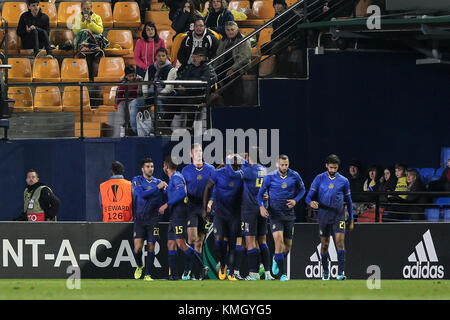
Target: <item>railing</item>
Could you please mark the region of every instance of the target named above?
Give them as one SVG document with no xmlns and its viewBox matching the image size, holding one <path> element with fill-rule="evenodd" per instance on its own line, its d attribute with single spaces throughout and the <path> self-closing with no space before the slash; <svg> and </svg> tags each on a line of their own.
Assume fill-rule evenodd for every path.
<svg viewBox="0 0 450 320">
<path fill-rule="evenodd" d="M 207 98 L 211 89 L 207 81 L 140 81 L 138 82 L 92 82 L 10 83 L 8 88 L 23 87 L 34 89 L 34 94 L 28 100 L 22 98 L 23 92 L 9 93 L 11 101 L 22 99 L 21 103 L 31 105 L 37 109 L 41 106 L 40 112 L 33 112 L 32 118 L 28 124 L 34 121 L 36 126 L 46 132 L 50 133 L 51 137 L 59 137 L 76 136 L 83 138 L 92 136 L 90 129 L 85 126 L 89 119 L 103 114 L 103 119 L 98 120 L 104 123 L 107 116 L 108 129 L 102 128 L 102 136 L 111 136 L 115 137 L 141 135 L 139 136 L 162 135 L 170 135 L 174 129 L 186 129 L 192 132 L 195 122 L 201 121 L 200 127 L 203 131 L 211 127 L 211 120 L 210 109 L 207 104 Z M 57 87 L 60 100 L 55 106 L 45 111 L 45 105 L 49 101 L 40 101 L 35 90 L 40 87 Z M 64 95 L 79 91 L 79 98 L 72 97 L 70 107 L 64 106 Z M 124 86 L 122 102 L 115 100 L 119 86 Z M 138 91 L 132 93 L 137 94 L 136 99 L 131 93 L 130 86 L 138 86 Z M 161 90 L 168 85 L 172 87 L 168 94 L 162 94 Z M 36 123 L 38 115 L 45 116 L 41 125 Z M 74 116 L 55 121 L 58 117 L 69 114 Z M 147 94 L 142 91 L 142 87 L 151 88 Z M 75 123 L 79 123 L 79 134 L 76 134 Z M 9 109 L 10 113 L 14 112 L 14 108 L 11 102 Z M 86 101 L 86 93 L 89 93 L 89 101 Z M 25 118 L 27 113 L 19 113 Z M 76 88 L 63 90 L 63 88 L 72 87 Z M 40 132 L 35 132 L 37 138 Z M 22 130 L 27 130 L 26 125 Z M 15 130 L 21 130 L 16 126 Z"/>
<path fill-rule="evenodd" d="M 426 191 L 420 192 L 393 192 L 384 192 L 372 191 L 370 192 L 353 192 L 352 195 L 354 217 L 356 222 L 394 222 L 417 221 L 445 221 L 450 222 L 450 192 L 443 192 L 445 191 L 435 192 Z M 315 222 L 317 219 L 317 210 L 308 207 L 307 220 Z M 415 195 L 419 199 L 412 199 L 396 200 L 401 196 L 410 197 Z M 448 200 L 439 203 L 433 200 L 437 198 L 448 198 Z M 356 202 L 353 198 L 364 200 Z M 349 213 L 347 207 L 345 212 Z"/>
</svg>

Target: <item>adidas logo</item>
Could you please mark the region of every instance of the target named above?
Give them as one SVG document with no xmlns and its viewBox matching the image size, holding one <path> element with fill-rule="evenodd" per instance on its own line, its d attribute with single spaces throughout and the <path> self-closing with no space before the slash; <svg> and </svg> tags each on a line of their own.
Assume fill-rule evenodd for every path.
<svg viewBox="0 0 450 320">
<path fill-rule="evenodd" d="M 310 257 L 310 261 L 314 263 L 306 266 L 305 271 L 305 276 L 308 278 L 321 278 L 323 269 L 321 263 L 321 254 L 320 256 L 321 248 L 321 242 L 317 247 L 315 252 Z M 329 257 L 330 257 L 329 262 L 329 266 L 330 274 L 331 278 L 336 278 L 338 274 L 338 268 L 337 264 L 332 264 L 338 262 L 337 253 L 336 247 L 334 242 L 333 237 L 330 237 L 330 241 L 328 249 Z"/>
<path fill-rule="evenodd" d="M 442 279 L 444 276 L 444 268 L 442 265 L 438 265 L 438 259 L 433 241 L 432 239 L 430 230 L 427 230 L 423 235 L 423 239 L 415 246 L 415 250 L 412 252 L 408 258 L 409 265 L 404 266 L 403 271 L 403 277 L 407 279 Z"/>
</svg>

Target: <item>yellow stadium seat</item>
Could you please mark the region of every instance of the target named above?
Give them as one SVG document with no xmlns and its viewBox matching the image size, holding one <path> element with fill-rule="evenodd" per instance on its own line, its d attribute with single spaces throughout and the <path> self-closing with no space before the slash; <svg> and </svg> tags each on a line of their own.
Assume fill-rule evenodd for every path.
<svg viewBox="0 0 450 320">
<path fill-rule="evenodd" d="M 8 82 L 15 83 L 23 82 L 26 83 L 32 82 L 32 69 L 30 60 L 27 58 L 9 58 L 8 63 L 12 66 L 8 73 Z"/>
<path fill-rule="evenodd" d="M 133 54 L 133 36 L 131 30 L 109 30 L 107 36 L 108 41 L 109 39 L 109 46 L 104 51 L 107 56 L 124 56 L 128 55 Z"/>
<path fill-rule="evenodd" d="M 170 56 L 171 53 L 172 43 L 173 36 L 175 35 L 175 32 L 171 29 L 169 30 L 160 30 L 159 33 L 159 37 L 163 39 L 164 39 L 166 48 L 168 51 Z"/>
<path fill-rule="evenodd" d="M 49 18 L 49 22 L 50 28 L 54 28 L 57 27 L 57 11 L 55 3 L 49 2 L 40 2 L 40 9 L 41 7 L 43 13 L 47 14 Z"/>
<path fill-rule="evenodd" d="M 80 112 L 80 86 L 65 86 L 62 99 L 62 110 L 70 112 Z M 83 89 L 83 112 L 90 112 L 90 100 L 88 88 L 84 86 Z"/>
<path fill-rule="evenodd" d="M 66 41 L 70 41 L 72 45 L 74 42 L 74 36 L 72 31 L 68 29 L 58 30 L 51 29 L 50 31 L 49 38 L 50 44 L 57 46 L 59 48 L 52 51 L 53 55 L 58 56 L 74 56 L 75 53 L 74 50 L 63 50 L 62 51 L 61 46 L 65 45 Z"/>
<path fill-rule="evenodd" d="M 129 27 L 136 28 L 140 26 L 141 22 L 140 11 L 139 6 L 137 2 L 117 2 L 114 7 L 113 16 L 113 22 L 114 28 Z"/>
<path fill-rule="evenodd" d="M 103 104 L 99 106 L 97 112 L 102 112 L 117 111 L 116 105 L 115 103 L 115 99 L 118 87 L 119 86 L 104 86 L 102 89 Z"/>
<path fill-rule="evenodd" d="M 40 58 L 34 59 L 33 68 L 33 82 L 60 82 L 60 70 L 58 62 L 55 58 Z"/>
<path fill-rule="evenodd" d="M 21 14 L 29 10 L 28 9 L 26 2 L 4 2 L 2 8 L 2 12 L 1 16 L 8 22 L 8 27 L 10 28 L 14 27 L 14 28 L 18 26 L 18 24 Z M 3 26 L 3 21 L 2 24 Z"/>
<path fill-rule="evenodd" d="M 111 4 L 108 2 L 93 2 L 92 5 L 92 11 L 97 14 L 102 18 L 102 23 L 104 28 L 112 28 L 113 26 L 113 15 L 111 7 Z"/>
<path fill-rule="evenodd" d="M 256 47 L 253 47 L 252 50 L 252 54 L 259 54 L 262 46 L 267 43 L 270 42 L 272 33 L 273 33 L 273 28 L 263 28 L 259 34 L 258 41 Z"/>
<path fill-rule="evenodd" d="M 298 2 L 298 0 L 286 0 L 286 3 L 288 6 L 289 7 Z"/>
<path fill-rule="evenodd" d="M 231 0 L 228 5 L 228 10 L 230 11 L 234 10 L 235 11 L 241 12 L 241 9 L 248 9 L 250 12 L 251 8 L 250 1 L 244 0 Z"/>
<path fill-rule="evenodd" d="M 66 58 L 62 61 L 61 68 L 61 82 L 89 82 L 89 72 L 87 63 L 85 59 Z"/>
<path fill-rule="evenodd" d="M 76 16 L 77 15 L 81 12 L 81 2 L 61 2 L 59 3 L 58 12 L 58 16 L 57 23 L 58 27 L 71 27 Z"/>
<path fill-rule="evenodd" d="M 123 57 L 105 57 L 100 59 L 98 70 L 98 76 L 94 78 L 94 82 L 117 82 L 122 80 L 124 76 L 124 71 L 125 65 Z"/>
<path fill-rule="evenodd" d="M 34 96 L 34 111 L 39 112 L 62 112 L 61 99 L 61 95 L 58 86 L 44 86 L 42 87 L 37 87 Z"/>
<path fill-rule="evenodd" d="M 261 0 L 254 0 L 252 7 L 252 12 L 248 16 L 248 20 L 237 21 L 239 26 L 255 26 L 262 25 L 267 22 L 275 16 L 275 11 L 271 1 Z"/>
<path fill-rule="evenodd" d="M 9 87 L 8 92 L 8 98 L 14 100 L 13 112 L 33 112 L 33 99 L 31 89 L 30 87 Z"/>
<path fill-rule="evenodd" d="M 15 28 L 11 29 L 8 28 L 8 55 L 16 55 L 18 54 L 21 47 L 21 38 L 17 35 L 16 30 Z M 4 31 L 0 29 L 0 41 L 3 40 L 4 36 Z M 0 51 L 4 53 L 5 45 L 3 42 L 3 45 Z"/>
<path fill-rule="evenodd" d="M 182 42 L 183 42 L 183 39 L 188 35 L 185 33 L 179 33 L 174 39 L 172 44 L 171 53 L 171 58 L 170 60 L 174 66 L 175 66 L 177 59 L 178 52 Z"/>
<path fill-rule="evenodd" d="M 153 22 L 158 28 L 163 29 L 164 29 L 164 25 L 166 29 L 170 27 L 172 23 L 169 18 L 169 11 L 165 10 L 166 11 L 146 11 L 145 21 L 148 22 Z"/>
</svg>

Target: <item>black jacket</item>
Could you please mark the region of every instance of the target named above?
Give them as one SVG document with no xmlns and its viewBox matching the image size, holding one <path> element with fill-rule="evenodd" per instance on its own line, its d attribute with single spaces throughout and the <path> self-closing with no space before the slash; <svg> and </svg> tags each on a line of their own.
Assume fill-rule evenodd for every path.
<svg viewBox="0 0 450 320">
<path fill-rule="evenodd" d="M 215 12 L 215 11 L 211 9 L 208 13 L 205 18 L 205 26 L 225 36 L 225 23 L 229 21 L 234 21 L 234 17 L 232 13 L 227 9 L 223 9 L 223 10 L 219 12 Z"/>
<path fill-rule="evenodd" d="M 51 220 L 56 217 L 59 210 L 60 205 L 60 201 L 58 197 L 47 187 L 46 187 L 41 190 L 39 201 L 40 206 L 44 210 L 45 214 L 45 220 Z M 28 192 L 32 192 L 41 186 L 46 186 L 45 184 L 38 182 L 33 185 L 26 188 Z M 27 221 L 27 216 L 25 212 L 22 212 L 20 216 L 13 220 L 17 221 Z"/>
<path fill-rule="evenodd" d="M 33 39 L 30 33 L 29 34 L 25 28 L 33 25 L 46 31 L 48 36 L 50 28 L 49 23 L 49 18 L 46 14 L 42 12 L 42 9 L 40 9 L 36 17 L 33 16 L 30 10 L 29 10 L 21 15 L 19 20 L 17 29 L 16 30 L 17 34 L 21 37 L 22 41 L 22 47 L 27 49 L 29 48 L 33 48 Z"/>
<path fill-rule="evenodd" d="M 189 31 L 186 36 L 183 40 L 180 46 L 177 57 L 182 65 L 186 65 L 190 57 L 193 50 L 193 43 L 194 31 Z M 202 39 L 201 43 L 201 47 L 206 48 L 208 52 L 207 59 L 211 59 L 215 57 L 219 42 L 218 40 L 210 30 L 205 29 L 205 33 Z"/>
<path fill-rule="evenodd" d="M 190 31 L 190 25 L 195 22 L 194 21 L 194 17 L 202 17 L 199 13 L 195 13 L 193 17 L 191 14 L 183 11 L 183 8 L 180 8 L 174 15 L 172 21 L 172 29 L 176 31 L 176 34 L 183 33 Z"/>
<path fill-rule="evenodd" d="M 217 81 L 217 75 L 212 65 L 207 65 L 204 60 L 198 67 L 193 64 L 189 64 L 179 69 L 177 80 L 195 80 L 208 81 L 208 68 L 209 70 L 209 74 L 210 78 L 209 78 L 211 85 Z"/>
</svg>

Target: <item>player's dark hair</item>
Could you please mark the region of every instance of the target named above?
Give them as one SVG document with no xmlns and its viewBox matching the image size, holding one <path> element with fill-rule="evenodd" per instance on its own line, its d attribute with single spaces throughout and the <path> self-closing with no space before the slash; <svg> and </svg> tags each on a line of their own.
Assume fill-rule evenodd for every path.
<svg viewBox="0 0 450 320">
<path fill-rule="evenodd" d="M 340 160 L 338 156 L 334 154 L 331 154 L 327 157 L 326 162 L 328 164 L 336 164 L 340 165 Z"/>
<path fill-rule="evenodd" d="M 26 173 L 27 176 L 29 172 L 30 173 L 34 173 L 32 172 L 36 173 L 36 176 L 39 177 L 38 172 L 34 169 L 29 169 Z"/>
<path fill-rule="evenodd" d="M 202 145 L 199 143 L 193 143 L 191 146 L 191 151 L 192 151 L 196 148 L 198 147 L 202 149 Z"/>
<path fill-rule="evenodd" d="M 171 156 L 166 156 L 164 160 L 164 162 L 169 168 L 170 169 L 174 171 L 178 170 L 177 169 L 177 165 L 173 160 Z"/>
<path fill-rule="evenodd" d="M 113 161 L 111 166 L 111 170 L 114 175 L 123 175 L 124 171 L 124 167 L 122 163 L 118 161 Z"/>
<path fill-rule="evenodd" d="M 396 163 L 395 165 L 395 169 L 401 169 L 405 171 L 408 169 L 408 165 L 404 163 Z"/>
<path fill-rule="evenodd" d="M 283 160 L 289 160 L 288 156 L 284 154 L 280 154 L 279 157 L 279 161 L 280 159 Z"/>
<path fill-rule="evenodd" d="M 143 168 L 146 163 L 154 163 L 152 159 L 150 158 L 145 158 L 141 160 L 141 168 Z"/>
</svg>

